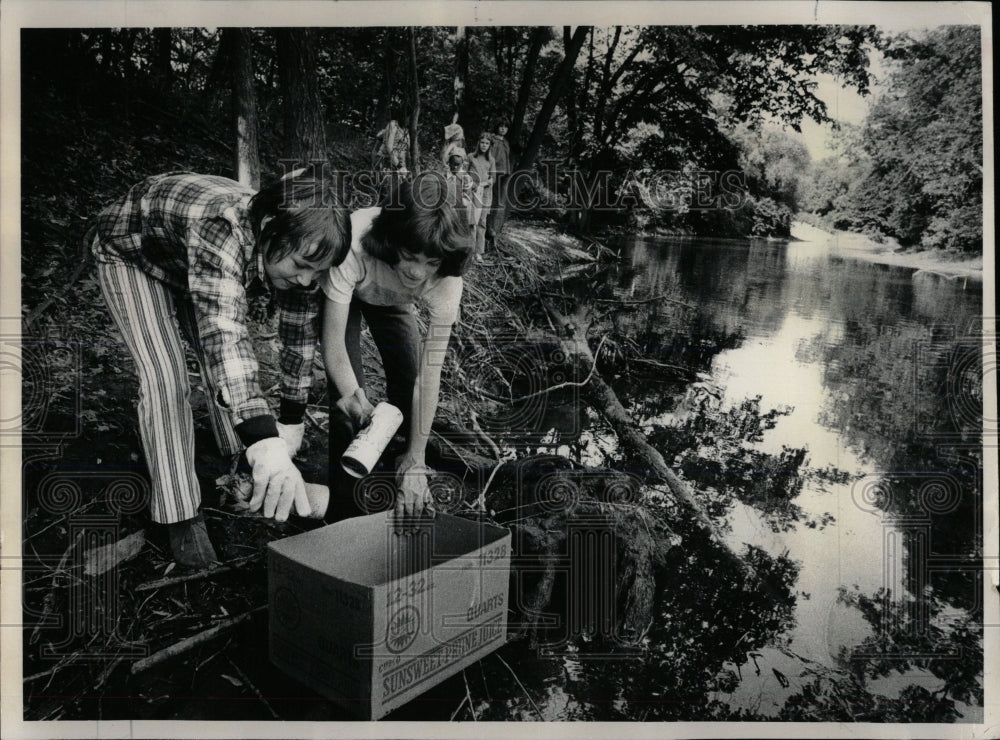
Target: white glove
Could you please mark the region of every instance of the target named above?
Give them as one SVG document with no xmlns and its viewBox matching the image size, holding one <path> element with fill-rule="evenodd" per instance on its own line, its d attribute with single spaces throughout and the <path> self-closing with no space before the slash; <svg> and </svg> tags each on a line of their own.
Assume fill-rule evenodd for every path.
<svg viewBox="0 0 1000 740">
<path fill-rule="evenodd" d="M 288 449 L 289 457 L 295 457 L 298 453 L 302 445 L 304 434 L 304 423 L 287 425 L 280 422 L 276 422 L 279 439 L 284 440 Z"/>
<path fill-rule="evenodd" d="M 254 487 L 254 491 L 249 508 L 249 512 L 257 512 L 263 504 L 263 515 L 281 522 L 286 521 L 294 503 L 298 516 L 309 517 L 312 512 L 305 491 L 304 483 L 300 473 L 291 460 L 286 443 L 279 437 L 270 437 L 256 442 L 246 450 L 247 459 L 252 468 Z"/>
</svg>

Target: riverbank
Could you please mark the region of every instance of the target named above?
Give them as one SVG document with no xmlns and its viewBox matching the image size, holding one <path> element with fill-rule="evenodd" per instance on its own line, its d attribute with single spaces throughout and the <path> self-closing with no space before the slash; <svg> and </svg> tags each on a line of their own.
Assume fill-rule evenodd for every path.
<svg viewBox="0 0 1000 740">
<path fill-rule="evenodd" d="M 877 263 L 910 268 L 920 271 L 936 273 L 949 277 L 959 277 L 983 281 L 983 256 L 972 258 L 962 257 L 940 250 L 906 251 L 894 241 L 879 243 L 864 235 L 842 231 L 829 231 L 798 221 L 792 223 L 791 232 L 793 239 L 818 244 L 835 252 L 847 254 L 853 258 Z"/>
</svg>

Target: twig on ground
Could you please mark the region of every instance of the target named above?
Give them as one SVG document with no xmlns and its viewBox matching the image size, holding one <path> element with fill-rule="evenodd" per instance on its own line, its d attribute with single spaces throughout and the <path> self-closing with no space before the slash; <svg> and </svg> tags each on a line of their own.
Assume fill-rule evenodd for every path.
<svg viewBox="0 0 1000 740">
<path fill-rule="evenodd" d="M 44 717 L 42 717 L 40 721 L 53 721 L 57 720 L 61 717 L 65 710 L 65 706 L 61 704 L 53 709 L 49 714 Z"/>
<path fill-rule="evenodd" d="M 172 577 L 163 578 L 141 584 L 135 587 L 134 591 L 143 592 L 177 584 L 200 580 L 233 571 L 244 564 L 262 556 L 258 552 L 223 564 L 218 567 L 180 575 Z"/>
<path fill-rule="evenodd" d="M 63 661 L 60 662 L 48 670 L 33 674 L 22 679 L 22 683 L 27 683 L 35 681 L 41 678 L 49 677 L 60 670 L 63 665 Z"/>
<path fill-rule="evenodd" d="M 488 701 L 493 701 L 487 685 L 485 673 L 482 663 L 481 659 L 478 663 L 483 681 L 483 685 Z"/>
<path fill-rule="evenodd" d="M 208 642 L 251 618 L 255 614 L 266 609 L 266 605 L 261 605 L 245 613 L 221 622 L 214 627 L 184 639 L 132 664 L 131 673 L 135 675 Z"/>
<path fill-rule="evenodd" d="M 467 702 L 474 721 L 478 722 L 478 717 L 475 711 L 465 671 L 463 668 L 462 674 L 464 683 L 465 683 L 466 699 Z"/>
<path fill-rule="evenodd" d="M 450 721 L 454 721 L 457 716 L 465 705 L 468 700 L 467 696 L 462 699 L 460 703 L 452 713 L 450 717 Z"/>
<path fill-rule="evenodd" d="M 601 340 L 596 350 L 593 355 L 593 362 L 589 372 L 585 379 L 581 381 L 567 381 L 526 395 L 511 399 L 511 403 L 516 403 L 559 390 L 563 388 L 572 387 L 584 387 L 589 383 L 595 372 L 597 359 L 604 344 L 608 337 L 606 334 Z"/>
<path fill-rule="evenodd" d="M 225 646 L 210 654 L 210 655 L 199 662 L 192 672 L 190 685 L 193 690 L 196 678 L 198 673 L 201 669 L 221 655 L 225 647 Z"/>
<path fill-rule="evenodd" d="M 57 518 L 39 530 L 33 533 L 24 540 L 26 544 L 43 533 L 56 526 L 65 523 L 70 516 L 78 517 L 96 504 L 101 500 L 96 498 L 77 509 L 75 509 L 70 513 L 65 514 Z"/>
<path fill-rule="evenodd" d="M 501 452 L 499 448 L 492 438 L 484 432 L 479 423 L 478 416 L 475 411 L 470 411 L 470 419 L 472 426 L 472 428 L 476 435 L 488 445 L 497 459 L 501 457 Z"/>
<path fill-rule="evenodd" d="M 506 463 L 516 458 L 516 453 L 511 453 L 500 458 L 492 469 L 491 473 L 482 489 L 477 499 L 477 509 L 481 512 L 486 512 L 486 506 L 485 504 L 487 491 L 500 467 Z"/>
<path fill-rule="evenodd" d="M 512 675 L 516 682 L 523 692 L 541 721 L 544 721 L 544 717 L 540 711 L 537 705 L 530 695 L 517 675 L 505 660 L 498 654 L 496 656 Z"/>
<path fill-rule="evenodd" d="M 235 663 L 231 659 L 227 658 L 229 663 L 237 673 L 239 677 L 245 684 L 264 705 L 274 719 L 282 719 L 271 705 L 241 668 Z"/>
<path fill-rule="evenodd" d="M 36 644 L 40 635 L 40 631 L 51 615 L 55 607 L 55 592 L 58 587 L 59 576 L 63 574 L 66 563 L 71 553 L 75 550 L 83 536 L 84 532 L 80 531 L 77 534 L 72 544 L 66 549 L 53 574 L 50 590 L 46 595 L 43 602 L 43 610 L 35 626 L 29 639 L 29 644 Z"/>
<path fill-rule="evenodd" d="M 325 432 L 325 430 L 320 423 L 307 408 L 305 411 L 305 417 L 315 426 L 318 431 Z"/>
<path fill-rule="evenodd" d="M 116 657 L 111 663 L 101 674 L 94 686 L 94 690 L 98 691 L 103 688 L 104 685 L 114 670 L 123 662 L 124 658 L 120 657 Z"/>
</svg>

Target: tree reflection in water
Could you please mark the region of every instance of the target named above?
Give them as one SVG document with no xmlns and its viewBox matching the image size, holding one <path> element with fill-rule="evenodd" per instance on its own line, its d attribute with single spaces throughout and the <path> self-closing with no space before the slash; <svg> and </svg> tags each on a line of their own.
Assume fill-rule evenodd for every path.
<svg viewBox="0 0 1000 740">
<path fill-rule="evenodd" d="M 871 480 L 880 491 L 869 511 L 901 542 L 900 588 L 866 592 L 841 584 L 839 603 L 860 613 L 872 631 L 825 664 L 796 653 L 787 638 L 795 620 L 799 565 L 786 554 L 747 549 L 758 576 L 742 580 L 723 567 L 711 543 L 688 531 L 657 568 L 656 614 L 639 648 L 625 648 L 592 632 L 548 641 L 556 654 L 546 658 L 520 640 L 505 653 L 520 676 L 538 677 L 526 686 L 546 719 L 661 720 L 759 719 L 897 722 L 962 720 L 982 701 L 981 536 L 981 340 L 976 321 L 981 314 L 980 288 L 926 274 L 832 257 L 805 246 L 688 243 L 635 239 L 624 248 L 625 265 L 595 280 L 567 281 L 566 299 L 594 301 L 595 315 L 605 311 L 591 336 L 610 335 L 598 366 L 663 455 L 696 486 L 716 522 L 724 523 L 736 506 L 749 507 L 779 536 L 796 529 L 837 527 L 833 514 L 800 507 L 801 491 L 831 492 L 830 511 Z M 792 314 L 821 331 L 798 342 L 794 359 L 820 368 L 824 400 L 818 423 L 836 433 L 866 466 L 866 479 L 823 462 L 813 464 L 804 445 L 763 452 L 759 440 L 792 412 L 788 406 L 763 407 L 761 397 L 733 398 L 729 407 L 707 405 L 690 414 L 677 403 L 686 386 L 706 378 L 718 353 L 774 336 Z M 486 660 L 480 688 L 492 688 L 493 704 L 479 704 L 480 718 L 539 717 L 521 691 L 499 698 L 494 681 L 509 680 L 507 670 Z M 576 459 L 621 465 L 614 438 L 587 409 L 585 428 L 570 448 Z M 773 712 L 729 701 L 739 685 L 775 679 L 785 691 Z M 796 673 L 782 672 L 761 656 L 766 650 L 789 656 Z M 554 589 L 556 603 L 566 599 L 566 583 Z M 613 297 L 634 303 L 610 310 Z"/>
</svg>

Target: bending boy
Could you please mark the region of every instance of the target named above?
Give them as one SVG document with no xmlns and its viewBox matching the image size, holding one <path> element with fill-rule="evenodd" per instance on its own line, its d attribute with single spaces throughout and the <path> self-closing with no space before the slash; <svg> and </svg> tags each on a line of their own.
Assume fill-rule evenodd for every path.
<svg viewBox="0 0 1000 740">
<path fill-rule="evenodd" d="M 180 172 L 157 175 L 144 180 L 99 214 L 93 248 L 103 295 L 135 363 L 139 379 L 139 429 L 152 481 L 151 518 L 167 525 L 173 556 L 180 565 L 203 568 L 218 561 L 199 510 L 201 496 L 195 469 L 194 428 L 181 335 L 194 349 L 209 396 L 209 418 L 220 453 L 232 456 L 244 449 L 253 471 L 254 491 L 250 508 L 283 522 L 294 506 L 300 516 L 311 514 L 302 478 L 291 459 L 302 442 L 302 419 L 312 378 L 319 306 L 315 278 L 343 259 L 350 241 L 350 222 L 345 211 L 325 202 L 323 182 L 302 178 L 300 170 L 258 193 L 223 177 Z M 277 290 L 282 379 L 281 417 L 277 423 L 258 382 L 258 365 L 247 330 L 247 289 L 259 283 Z"/>
</svg>

